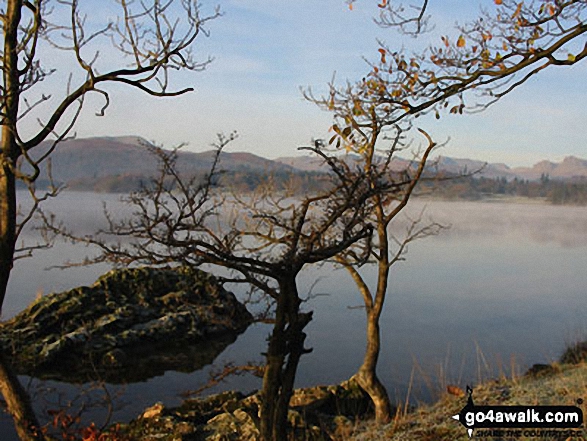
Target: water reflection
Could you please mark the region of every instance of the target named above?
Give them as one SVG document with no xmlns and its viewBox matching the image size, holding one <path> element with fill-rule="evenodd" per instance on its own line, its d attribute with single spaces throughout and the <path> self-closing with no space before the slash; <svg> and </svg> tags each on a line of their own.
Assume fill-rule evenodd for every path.
<svg viewBox="0 0 587 441">
<path fill-rule="evenodd" d="M 405 399 L 412 374 L 411 402 L 433 398 L 434 389 L 447 382 L 473 384 L 481 377 L 510 372 L 512 368 L 522 371 L 531 364 L 556 359 L 571 340 L 585 335 L 587 304 L 587 208 L 543 205 L 471 202 L 445 202 L 416 200 L 408 210 L 414 218 L 426 207 L 425 216 L 452 227 L 438 236 L 411 244 L 407 259 L 392 270 L 387 302 L 382 321 L 383 348 L 378 371 L 395 399 Z M 316 279 L 321 279 L 313 290 L 313 294 L 328 294 L 313 298 L 305 307 L 316 312 L 308 329 L 308 343 L 315 351 L 301 359 L 297 387 L 346 380 L 361 363 L 364 349 L 364 311 L 347 308 L 362 303 L 352 281 L 345 272 L 323 267 L 307 269 L 302 275 L 301 292 L 308 292 Z M 88 253 L 87 249 L 59 243 L 54 249 L 17 263 L 9 289 L 5 313 L 7 317 L 23 309 L 40 292 L 60 291 L 92 282 L 108 268 L 103 266 L 60 271 L 43 269 L 70 259 L 81 259 Z M 115 420 L 132 419 L 144 408 L 160 400 L 169 406 L 179 404 L 181 391 L 197 388 L 206 381 L 211 365 L 190 373 L 169 370 L 145 382 L 127 384 L 124 388 L 124 406 L 116 411 Z M 101 198 L 106 198 L 121 215 L 128 209 L 116 203 L 117 196 L 86 193 L 65 193 L 52 202 L 54 211 L 66 217 L 69 223 L 89 233 L 100 223 Z M 268 331 L 264 324 L 251 327 L 215 359 L 217 366 L 227 362 L 243 363 L 261 359 Z M 211 391 L 233 388 L 249 391 L 260 386 L 257 378 L 237 377 Z M 62 383 L 48 382 L 58 392 L 68 391 L 71 386 Z M 363 268 L 366 274 L 375 269 Z"/>
<path fill-rule="evenodd" d="M 58 362 L 29 371 L 16 366 L 18 374 L 31 376 L 44 380 L 52 380 L 69 383 L 78 384 L 87 383 L 95 381 L 106 382 L 112 385 L 144 382 L 156 377 L 164 375 L 168 371 L 191 373 L 212 363 L 228 346 L 236 341 L 238 334 L 227 334 L 196 344 L 190 344 L 186 343 L 179 345 L 171 343 L 146 345 L 115 350 L 107 354 L 117 356 L 116 365 L 109 367 L 100 361 L 95 361 L 90 358 L 81 359 L 75 356 L 60 358 Z"/>
</svg>

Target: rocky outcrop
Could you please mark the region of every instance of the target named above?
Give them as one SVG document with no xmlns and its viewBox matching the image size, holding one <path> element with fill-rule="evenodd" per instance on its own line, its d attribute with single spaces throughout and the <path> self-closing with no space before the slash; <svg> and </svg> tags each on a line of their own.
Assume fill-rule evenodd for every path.
<svg viewBox="0 0 587 441">
<path fill-rule="evenodd" d="M 221 441 L 251 441 L 259 439 L 259 417 L 260 397 L 256 393 L 246 396 L 238 392 L 230 391 L 204 398 L 186 400 L 180 407 L 168 408 L 158 403 L 145 410 L 141 416 L 127 425 L 116 425 L 118 432 L 133 439 L 156 439 L 164 441 L 192 440 Z M 345 439 L 347 434 L 351 432 L 357 420 L 369 415 L 372 409 L 370 400 L 354 381 L 348 381 L 340 385 L 322 386 L 295 390 L 290 403 L 289 420 L 292 439 L 318 440 Z"/>
<path fill-rule="evenodd" d="M 168 268 L 142 268 L 114 270 L 102 276 L 91 287 L 80 287 L 66 292 L 44 296 L 33 303 L 25 310 L 0 326 L 0 344 L 20 373 L 54 372 L 55 376 L 72 374 L 66 367 L 71 366 L 78 377 L 86 368 L 90 370 L 115 371 L 117 377 L 124 371 L 137 375 L 137 364 L 158 367 L 161 372 L 167 369 L 165 361 L 179 361 L 179 365 L 193 367 L 194 360 L 190 355 L 190 345 L 196 345 L 195 353 L 201 354 L 201 348 L 196 346 L 205 342 L 206 348 L 218 353 L 252 322 L 252 316 L 233 294 L 225 290 L 213 276 L 200 270 L 188 267 Z M 213 354 L 208 357 L 204 356 L 203 361 L 212 362 Z"/>
</svg>

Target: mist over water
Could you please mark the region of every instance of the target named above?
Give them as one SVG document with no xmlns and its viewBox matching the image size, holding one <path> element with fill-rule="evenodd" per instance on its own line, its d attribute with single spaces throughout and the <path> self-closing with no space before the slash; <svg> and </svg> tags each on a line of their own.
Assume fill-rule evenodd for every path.
<svg viewBox="0 0 587 441">
<path fill-rule="evenodd" d="M 411 376 L 414 383 L 409 401 L 430 400 L 443 384 L 475 384 L 479 379 L 510 372 L 512 364 L 522 373 L 529 365 L 555 360 L 570 342 L 587 335 L 587 208 L 581 207 L 485 202 L 441 202 L 415 199 L 407 211 L 412 218 L 421 217 L 450 227 L 439 234 L 410 244 L 406 260 L 393 267 L 382 323 L 383 350 L 379 365 L 379 373 L 395 400 L 405 400 Z M 312 287 L 312 297 L 303 308 L 316 311 L 308 329 L 307 345 L 315 350 L 301 359 L 297 386 L 339 382 L 350 377 L 361 363 L 365 346 L 364 311 L 359 308 L 361 298 L 346 271 L 324 266 L 307 268 L 300 277 L 300 293 L 308 293 Z M 71 260 L 81 260 L 93 250 L 59 242 L 52 250 L 38 252 L 33 258 L 17 261 L 11 278 L 3 318 L 8 318 L 24 308 L 37 296 L 91 283 L 109 268 L 105 265 L 64 270 L 44 269 Z M 195 373 L 169 372 L 146 382 L 124 386 L 120 409 L 114 417 L 119 420 L 130 419 L 158 400 L 172 406 L 180 402 L 179 392 L 200 387 L 213 367 L 209 366 Z M 129 206 L 119 203 L 116 195 L 71 192 L 62 194 L 46 206 L 78 232 L 90 234 L 103 224 L 101 200 L 106 200 L 114 213 L 121 216 L 130 213 Z M 239 363 L 261 359 L 269 329 L 267 325 L 253 325 L 222 353 L 214 363 L 219 366 L 228 361 Z M 238 376 L 215 390 L 234 388 L 247 391 L 260 387 L 259 379 Z M 401 237 L 407 223 L 400 220 L 393 231 Z M 71 391 L 70 386 L 52 382 L 51 387 Z M 364 267 L 362 272 L 375 275 L 375 267 Z"/>
</svg>

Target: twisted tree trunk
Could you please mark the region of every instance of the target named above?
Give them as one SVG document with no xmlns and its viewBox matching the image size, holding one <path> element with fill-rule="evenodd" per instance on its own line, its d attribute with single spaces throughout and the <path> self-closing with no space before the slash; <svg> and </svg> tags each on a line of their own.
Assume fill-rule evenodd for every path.
<svg viewBox="0 0 587 441">
<path fill-rule="evenodd" d="M 369 396 L 373 402 L 376 421 L 384 424 L 389 422 L 391 418 L 392 407 L 386 390 L 376 374 L 376 369 L 380 351 L 381 340 L 380 338 L 379 319 L 370 311 L 367 318 L 367 345 L 363 363 L 356 373 L 353 377 L 359 385 Z"/>
<path fill-rule="evenodd" d="M 280 283 L 280 293 L 277 302 L 275 323 L 269 341 L 268 350 L 266 356 L 266 366 L 263 381 L 261 407 L 260 411 L 261 423 L 260 431 L 262 441 L 282 441 L 287 439 L 289 402 L 293 393 L 295 376 L 301 355 L 310 351 L 304 349 L 304 342 L 307 335 L 302 331 L 312 318 L 312 313 L 301 313 L 299 309 L 301 301 L 298 295 L 294 277 Z"/>
</svg>

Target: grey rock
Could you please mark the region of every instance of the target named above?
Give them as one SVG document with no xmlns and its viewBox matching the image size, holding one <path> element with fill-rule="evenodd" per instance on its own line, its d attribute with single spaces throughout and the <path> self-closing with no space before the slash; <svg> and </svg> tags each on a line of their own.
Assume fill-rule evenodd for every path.
<svg viewBox="0 0 587 441">
<path fill-rule="evenodd" d="M 93 285 L 42 297 L 12 319 L 0 325 L 0 346 L 11 358 L 19 373 L 36 374 L 51 370 L 58 364 L 61 371 L 67 371 L 68 363 L 76 373 L 89 363 L 88 369 L 111 369 L 129 365 L 112 351 L 120 348 L 127 356 L 127 361 L 138 358 L 128 355 L 136 350 L 140 351 L 142 359 L 150 359 L 149 346 L 160 352 L 162 347 L 170 347 L 169 341 L 183 348 L 204 343 L 216 349 L 226 346 L 230 335 L 232 340 L 252 322 L 252 317 L 245 307 L 209 273 L 190 267 L 162 268 L 141 267 L 132 269 L 113 270 L 100 277 Z M 209 342 L 219 338 L 223 345 L 214 345 Z M 151 360 L 151 364 L 162 367 L 161 363 Z M 174 359 L 163 353 L 162 358 Z"/>
<path fill-rule="evenodd" d="M 251 441 L 260 439 L 260 422 L 258 413 L 262 398 L 258 392 L 245 396 L 235 391 L 229 391 L 203 398 L 185 400 L 183 404 L 176 408 L 165 408 L 159 403 L 145 410 L 143 414 L 128 424 L 121 426 L 123 434 L 127 434 L 133 439 L 143 439 L 146 435 L 160 437 L 165 440 L 179 440 L 224 441 L 228 440 Z M 312 441 L 331 439 L 346 439 L 353 429 L 355 420 L 371 415 L 371 404 L 367 395 L 361 392 L 359 387 L 353 379 L 339 385 L 314 387 L 296 390 L 294 394 L 295 400 L 290 403 L 292 407 L 288 413 L 290 435 L 289 439 L 302 439 Z M 354 409 L 359 399 L 363 401 L 361 406 L 363 413 L 346 412 L 340 409 Z"/>
</svg>

